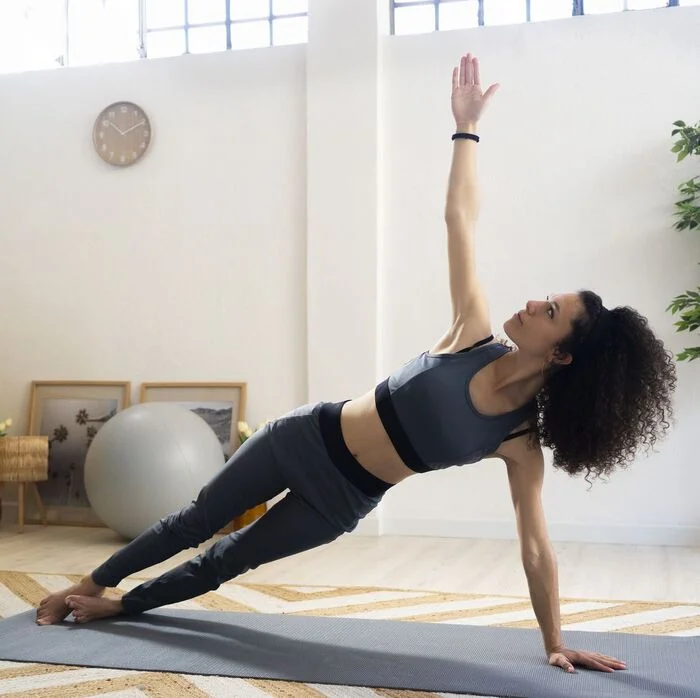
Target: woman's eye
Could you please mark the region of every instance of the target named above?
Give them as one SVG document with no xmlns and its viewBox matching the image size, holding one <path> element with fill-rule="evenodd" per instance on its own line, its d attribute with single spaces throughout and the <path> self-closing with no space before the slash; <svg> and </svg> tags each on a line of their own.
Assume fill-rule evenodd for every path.
<svg viewBox="0 0 700 698">
<path fill-rule="evenodd" d="M 554 313 L 554 309 L 553 305 L 550 305 L 547 311 L 548 315 L 549 313 L 550 318 L 553 318 Z M 547 296 L 546 299 L 549 303 L 549 296 Z"/>
</svg>

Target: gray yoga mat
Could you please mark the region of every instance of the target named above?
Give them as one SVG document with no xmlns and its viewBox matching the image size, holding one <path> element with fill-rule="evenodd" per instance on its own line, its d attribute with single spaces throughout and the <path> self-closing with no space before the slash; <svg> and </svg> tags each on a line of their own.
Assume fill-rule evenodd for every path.
<svg viewBox="0 0 700 698">
<path fill-rule="evenodd" d="M 120 617 L 77 626 L 70 618 L 55 626 L 36 626 L 34 610 L 0 621 L 0 660 L 69 664 L 81 666 L 197 674 L 473 694 L 514 698 L 590 698 L 627 697 L 700 698 L 700 637 L 659 637 L 618 633 L 564 632 L 564 640 L 569 646 L 607 654 L 626 661 L 629 669 L 611 674 L 581 669 L 573 675 L 548 665 L 544 656 L 539 631 L 533 630 L 382 620 L 369 620 L 271 614 L 176 610 L 163 608 L 130 618 Z"/>
</svg>

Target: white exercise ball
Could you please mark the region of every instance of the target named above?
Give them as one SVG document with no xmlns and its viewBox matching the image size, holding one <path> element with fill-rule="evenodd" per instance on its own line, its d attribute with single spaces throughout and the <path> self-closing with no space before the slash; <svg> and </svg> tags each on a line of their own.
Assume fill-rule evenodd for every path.
<svg viewBox="0 0 700 698">
<path fill-rule="evenodd" d="M 202 486 L 221 470 L 225 459 L 221 444 L 213 429 L 199 415 L 176 403 L 154 402 L 134 405 L 119 412 L 102 426 L 89 447 L 85 463 L 85 486 L 90 505 L 104 524 L 131 540 L 162 518 L 180 509 L 196 498 Z"/>
</svg>

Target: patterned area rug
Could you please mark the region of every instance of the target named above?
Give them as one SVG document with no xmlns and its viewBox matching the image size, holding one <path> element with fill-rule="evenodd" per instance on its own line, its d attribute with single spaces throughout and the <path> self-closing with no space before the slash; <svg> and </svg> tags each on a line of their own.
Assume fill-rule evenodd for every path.
<svg viewBox="0 0 700 698">
<path fill-rule="evenodd" d="M 173 608 L 348 617 L 528 628 L 538 627 L 528 598 L 463 594 L 389 588 L 256 585 L 230 582 L 198 599 L 168 607 Z M 15 698 L 88 698 L 96 695 L 114 698 L 223 698 L 315 697 L 340 698 L 445 698 L 456 695 L 332 685 L 311 684 L 152 672 L 126 671 L 0 661 L 0 695 Z M 700 635 L 700 604 L 562 599 L 563 629 L 685 636 Z M 79 575 L 33 574 L 0 571 L 0 617 L 8 617 L 34 608 L 47 593 L 59 590 L 79 580 Z M 136 586 L 143 578 L 128 578 L 116 591 L 124 592 Z"/>
</svg>

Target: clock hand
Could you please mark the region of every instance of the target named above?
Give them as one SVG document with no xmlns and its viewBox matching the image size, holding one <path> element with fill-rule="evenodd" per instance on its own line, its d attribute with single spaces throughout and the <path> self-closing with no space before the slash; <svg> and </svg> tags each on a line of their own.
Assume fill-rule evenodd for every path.
<svg viewBox="0 0 700 698">
<path fill-rule="evenodd" d="M 123 133 L 115 124 L 110 121 L 109 124 L 111 126 L 118 132 L 121 134 L 119 135 L 124 135 L 124 131 Z"/>
<path fill-rule="evenodd" d="M 143 120 L 138 123 L 124 131 L 122 135 L 124 135 L 128 133 L 132 130 L 141 126 L 145 124 L 145 120 Z"/>
</svg>

